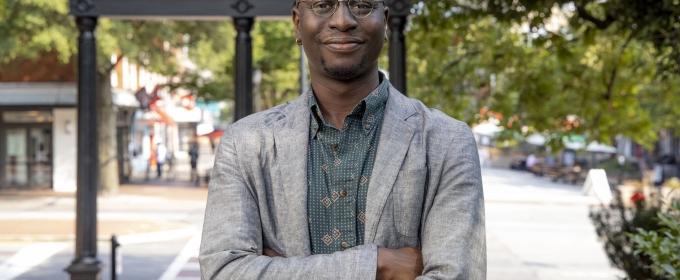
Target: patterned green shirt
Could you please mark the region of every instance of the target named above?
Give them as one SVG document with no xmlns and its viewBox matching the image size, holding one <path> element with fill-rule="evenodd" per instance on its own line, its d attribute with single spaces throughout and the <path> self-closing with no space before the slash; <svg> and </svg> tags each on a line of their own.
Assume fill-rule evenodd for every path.
<svg viewBox="0 0 680 280">
<path fill-rule="evenodd" d="M 389 83 L 381 72 L 379 86 L 370 94 L 356 105 L 352 112 L 345 119 L 341 128 L 337 129 L 323 119 L 314 94 L 310 90 L 309 105 L 311 116 L 308 153 L 308 215 L 310 235 L 313 254 L 327 254 L 364 244 L 364 228 L 367 191 L 373 169 L 389 88 Z"/>
</svg>

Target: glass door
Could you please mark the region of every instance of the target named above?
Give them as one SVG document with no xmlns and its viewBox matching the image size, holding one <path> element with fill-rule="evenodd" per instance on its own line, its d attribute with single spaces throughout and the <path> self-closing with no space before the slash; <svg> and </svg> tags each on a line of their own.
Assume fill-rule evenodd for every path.
<svg viewBox="0 0 680 280">
<path fill-rule="evenodd" d="M 5 176 L 4 182 L 0 182 L 0 186 L 17 189 L 50 189 L 52 185 L 52 132 L 50 127 L 37 126 L 28 126 L 30 127 L 12 128 L 7 128 L 5 131 L 6 139 L 4 172 Z"/>
<path fill-rule="evenodd" d="M 47 189 L 51 188 L 52 180 L 52 137 L 51 128 L 29 128 L 29 137 L 27 145 L 28 150 L 27 154 L 28 158 L 27 162 L 28 164 L 30 188 Z"/>
<path fill-rule="evenodd" d="M 6 144 L 5 173 L 6 182 L 4 182 L 7 187 L 14 188 L 24 188 L 28 186 L 27 150 L 27 134 L 25 128 L 6 129 Z"/>
</svg>

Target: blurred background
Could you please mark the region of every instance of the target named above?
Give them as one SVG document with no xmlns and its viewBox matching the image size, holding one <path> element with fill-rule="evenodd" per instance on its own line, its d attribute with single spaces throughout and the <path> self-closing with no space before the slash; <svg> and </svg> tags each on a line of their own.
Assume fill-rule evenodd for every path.
<svg viewBox="0 0 680 280">
<path fill-rule="evenodd" d="M 393 1 L 389 4 L 411 6 L 403 28 L 405 39 L 406 93 L 413 98 L 469 124 L 478 142 L 486 202 L 488 260 L 488 279 L 680 279 L 679 211 L 680 165 L 680 0 L 449 0 Z M 97 26 L 97 108 L 100 181 L 98 188 L 98 257 L 104 264 L 103 277 L 123 279 L 199 279 L 197 257 L 208 183 L 220 136 L 235 119 L 236 30 L 232 19 L 204 21 L 151 18 L 120 19 L 101 17 Z M 77 176 L 78 29 L 71 10 L 94 4 L 89 0 L 0 0 L 0 279 L 70 279 L 64 270 L 74 258 Z M 296 99 L 308 84 L 300 46 L 296 46 L 293 23 L 286 17 L 256 18 L 252 31 L 252 113 Z M 390 55 L 387 44 L 380 61 L 382 71 L 389 73 Z M 233 5 L 251 5 L 242 0 Z"/>
</svg>

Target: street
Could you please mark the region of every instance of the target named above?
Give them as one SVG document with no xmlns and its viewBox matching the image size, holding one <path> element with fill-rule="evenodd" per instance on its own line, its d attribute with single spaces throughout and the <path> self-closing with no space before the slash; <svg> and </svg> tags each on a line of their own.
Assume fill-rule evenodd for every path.
<svg viewBox="0 0 680 280">
<path fill-rule="evenodd" d="M 597 199 L 580 195 L 580 187 L 553 183 L 548 179 L 535 177 L 529 173 L 497 169 L 484 169 L 483 176 L 485 188 L 488 256 L 488 279 L 556 280 L 565 279 L 615 279 L 623 274 L 610 266 L 588 217 L 589 206 L 598 204 Z M 103 271 L 103 279 L 110 279 L 110 234 L 116 231 L 127 230 L 120 235 L 122 254 L 122 272 L 119 279 L 137 279 L 184 280 L 199 279 L 197 255 L 205 202 L 206 189 L 176 185 L 162 186 L 160 182 L 151 181 L 147 184 L 159 183 L 159 186 L 124 186 L 119 197 L 101 198 L 99 202 L 100 231 L 99 257 L 106 267 Z M 20 234 L 17 227 L 13 235 L 9 225 L 25 224 L 28 228 L 36 225 L 29 222 L 34 221 L 44 227 L 66 223 L 74 218 L 75 201 L 74 197 L 4 197 L 0 198 L 0 280 L 69 279 L 64 270 L 73 258 L 74 246 L 70 235 L 51 228 L 31 235 Z"/>
</svg>

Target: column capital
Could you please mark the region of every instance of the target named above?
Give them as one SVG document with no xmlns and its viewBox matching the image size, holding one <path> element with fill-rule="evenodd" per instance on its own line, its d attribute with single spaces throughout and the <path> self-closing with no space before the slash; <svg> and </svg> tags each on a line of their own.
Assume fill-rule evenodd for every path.
<svg viewBox="0 0 680 280">
<path fill-rule="evenodd" d="M 98 18 L 96 17 L 76 17 L 76 24 L 80 32 L 92 32 L 95 30 L 98 23 Z"/>
<path fill-rule="evenodd" d="M 252 29 L 254 25 L 254 18 L 250 17 L 235 17 L 237 18 L 233 18 L 234 25 L 236 30 L 239 32 L 250 32 Z"/>
</svg>

